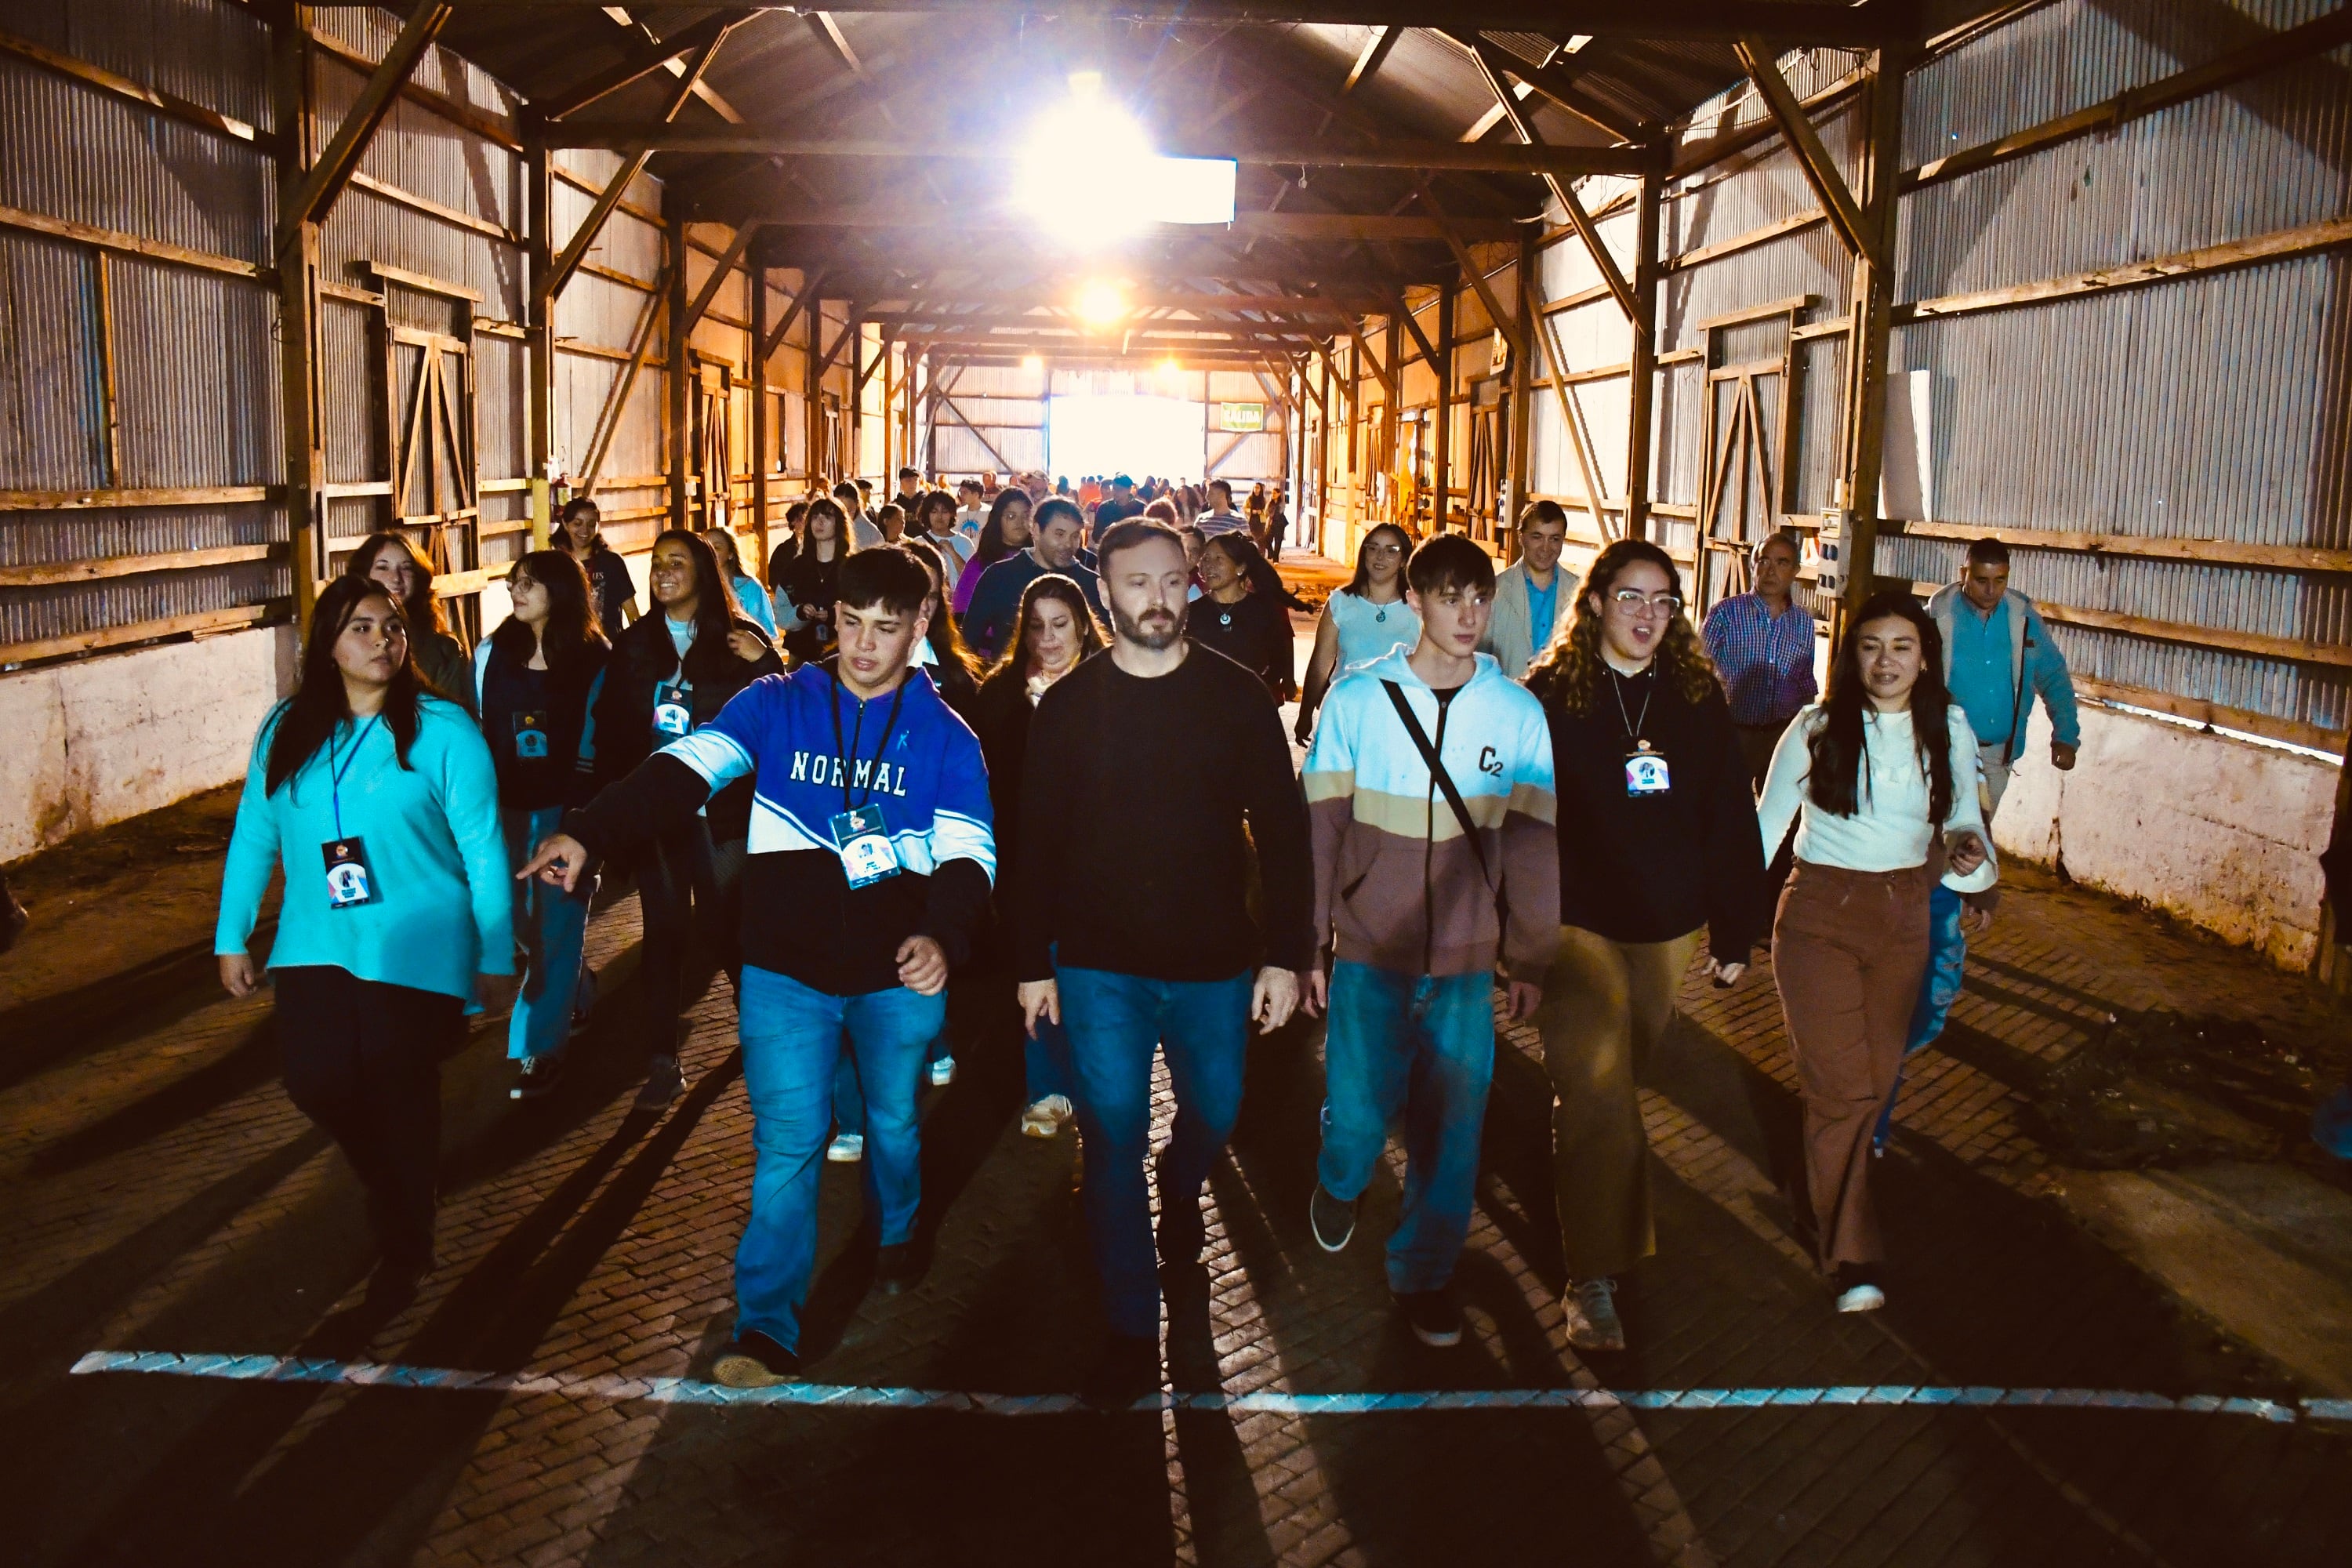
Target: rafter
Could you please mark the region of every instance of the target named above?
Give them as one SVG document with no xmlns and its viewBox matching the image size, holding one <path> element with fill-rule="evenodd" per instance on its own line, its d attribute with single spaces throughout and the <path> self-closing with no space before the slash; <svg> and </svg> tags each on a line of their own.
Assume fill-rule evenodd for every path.
<svg viewBox="0 0 2352 1568">
<path fill-rule="evenodd" d="M 904 204 L 817 207 L 766 206 L 741 218 L 788 227 L 942 230 L 966 234 L 990 230 L 1026 234 L 1035 231 L 1036 219 L 1013 211 Z M 1238 240 L 1263 238 L 1298 242 L 1351 242 L 1370 240 L 1444 240 L 1444 230 L 1432 218 L 1407 215 L 1302 212 L 1239 212 L 1223 233 Z M 1516 240 L 1520 226 L 1507 220 L 1470 218 L 1456 221 L 1465 239 Z M 1156 226 L 1145 233 L 1175 236 L 1195 226 Z"/>
<path fill-rule="evenodd" d="M 1572 189 L 1558 177 L 1547 174 L 1544 181 L 1584 244 L 1601 275 L 1629 321 L 1641 321 L 1642 314 L 1630 283 L 1599 235 L 1596 225 Z M 1492 47 L 1478 39 L 1473 46 L 1473 58 L 1493 95 L 1504 108 L 1521 141 L 1533 145 L 1540 140 L 1535 127 L 1511 93 Z"/>
<path fill-rule="evenodd" d="M 1861 206 L 1836 167 L 1805 110 L 1779 71 L 1770 46 L 1757 38 L 1743 38 L 1734 46 L 1741 63 L 1798 160 L 1801 170 L 1848 252 L 1881 268 L 1886 263 L 1871 241 Z"/>
<path fill-rule="evenodd" d="M 1578 70 L 1555 64 L 1533 64 L 1523 60 L 1483 38 L 1472 38 L 1456 31 L 1441 35 L 1458 48 L 1486 54 L 1511 76 L 1517 77 L 1528 90 L 1546 98 L 1559 108 L 1619 140 L 1630 142 L 1643 140 L 1643 128 L 1599 100 L 1577 81 Z"/>
<path fill-rule="evenodd" d="M 540 101 L 536 106 L 544 120 L 560 121 L 705 47 L 754 14 L 749 9 L 734 9 L 708 17 L 657 41 L 649 41 L 631 50 L 622 61 Z"/>
<path fill-rule="evenodd" d="M 1357 57 L 1339 91 L 1342 97 L 1351 94 L 1376 73 L 1404 31 L 1402 27 L 1391 25 L 1374 26 L 1363 48 Z"/>
</svg>

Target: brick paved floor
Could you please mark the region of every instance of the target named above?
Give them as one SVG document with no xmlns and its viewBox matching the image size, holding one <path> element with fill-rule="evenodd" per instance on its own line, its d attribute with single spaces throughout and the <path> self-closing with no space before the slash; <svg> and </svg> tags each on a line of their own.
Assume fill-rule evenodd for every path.
<svg viewBox="0 0 2352 1568">
<path fill-rule="evenodd" d="M 636 910 L 624 897 L 598 914 L 590 943 L 609 1002 L 552 1105 L 511 1108 L 497 1030 L 482 1031 L 446 1065 L 442 1264 L 415 1304 L 386 1320 L 360 1300 L 368 1258 L 356 1190 L 338 1156 L 278 1087 L 268 1003 L 165 984 L 126 1016 L 42 1015 L 39 1035 L 0 1043 L 0 1417 L 10 1438 L 0 1489 L 11 1560 L 33 1563 L 2302 1563 L 2340 1560 L 2352 1523 L 2352 1435 L 2310 1422 L 2095 1411 L 1542 1409 L 1301 1415 L 1230 1411 L 1002 1417 L 934 1411 L 701 1407 L 566 1397 L 65 1374 L 91 1348 L 289 1353 L 475 1369 L 701 1376 L 728 1331 L 730 1249 L 745 1212 L 749 1131 L 724 980 L 694 1010 L 686 1099 L 659 1119 L 630 1110 L 641 1048 L 627 1037 Z M 1171 1289 L 1167 1325 L 1173 1386 L 1240 1392 L 1875 1384 L 2068 1385 L 2292 1397 L 2305 1392 L 2100 1247 L 2048 1197 L 2058 1174 L 2016 1123 L 2020 1092 L 2116 1011 L 2172 1002 L 2316 1029 L 2314 999 L 2243 958 L 2024 872 L 1994 934 L 1979 942 L 1951 1039 L 1916 1062 L 1881 1183 L 1895 1250 L 1886 1312 L 1840 1319 L 1801 1256 L 1780 1188 L 1798 1115 L 1768 968 L 1732 992 L 1693 984 L 1682 1023 L 1645 1072 L 1662 1247 L 1624 1291 L 1634 1349 L 1584 1363 L 1564 1347 L 1548 1173 L 1548 1089 L 1529 1036 L 1506 1032 L 1463 1288 L 1474 1333 L 1452 1353 L 1422 1349 L 1393 1317 L 1380 1268 L 1400 1171 L 1375 1182 L 1357 1245 L 1335 1258 L 1306 1235 L 1321 1071 L 1311 1026 L 1256 1043 L 1233 1155 L 1212 1178 L 1206 1267 Z M 871 1297 L 856 1172 L 830 1166 L 807 1349 L 823 1382 L 1029 1393 L 1066 1390 L 1101 1333 L 1075 1198 L 1078 1148 L 1017 1136 L 1018 1055 L 1010 1019 L 972 987 L 957 1001 L 963 1072 L 926 1106 L 925 1283 L 906 1297 Z"/>
</svg>

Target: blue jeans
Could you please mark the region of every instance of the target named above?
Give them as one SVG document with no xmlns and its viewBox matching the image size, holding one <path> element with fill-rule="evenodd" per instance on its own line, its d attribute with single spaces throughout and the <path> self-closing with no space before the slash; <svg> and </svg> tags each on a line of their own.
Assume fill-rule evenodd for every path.
<svg viewBox="0 0 2352 1568">
<path fill-rule="evenodd" d="M 593 884 L 585 880 L 571 894 L 534 878 L 530 882 L 511 881 L 514 931 L 527 951 L 523 976 L 510 1016 L 508 1051 L 509 1059 L 535 1060 L 560 1053 L 569 1037 L 583 963 Z M 501 808 L 500 816 L 510 866 L 518 868 L 527 861 L 538 843 L 557 831 L 562 807 L 525 811 Z"/>
<path fill-rule="evenodd" d="M 1332 966 L 1326 1047 L 1327 1101 L 1318 1180 L 1335 1196 L 1352 1203 L 1365 1189 L 1386 1146 L 1389 1126 L 1402 1115 L 1407 1162 L 1401 1214 L 1388 1247 L 1387 1271 L 1391 1289 L 1402 1294 L 1440 1289 L 1449 1282 L 1466 1238 L 1494 1060 L 1492 979 L 1485 973 L 1438 977 L 1412 975 L 1344 960 Z"/>
<path fill-rule="evenodd" d="M 1967 943 L 1961 921 L 1966 908 L 1962 897 L 1938 881 L 1931 889 L 1929 904 L 1929 958 L 1905 1043 L 1906 1058 L 1939 1037 L 1963 984 Z M 1895 1095 L 1899 1093 L 1900 1068 L 1898 1063 L 1896 1089 L 1884 1108 L 1874 1138 L 1874 1148 L 1883 1149 L 1891 1132 Z"/>
<path fill-rule="evenodd" d="M 836 1134 L 863 1136 L 867 1127 L 866 1103 L 855 1055 L 845 1048 L 835 1073 L 832 1095 L 833 1115 Z M 927 1045 L 922 1055 L 922 1068 L 927 1070 L 933 1063 L 952 1058 L 950 1041 L 943 1026 L 939 1035 Z"/>
<path fill-rule="evenodd" d="M 1033 1105 L 1053 1095 L 1075 1099 L 1074 1071 L 1070 1064 L 1070 1046 L 1066 1026 L 1040 1016 L 1035 1035 L 1024 1037 L 1024 1105 Z"/>
<path fill-rule="evenodd" d="M 908 1238 L 919 1201 L 919 1142 L 916 1101 L 922 1051 L 944 1022 L 945 994 L 922 996 L 902 986 L 848 997 L 822 993 L 780 973 L 745 966 L 740 1008 L 745 1084 L 754 1120 L 755 1159 L 751 1215 L 736 1257 L 737 1334 L 762 1331 L 788 1349 L 798 1349 L 799 1314 L 814 1266 L 819 1173 L 828 1125 L 830 1090 L 845 1037 L 855 1054 L 868 1108 L 868 1150 L 863 1168 L 867 1202 L 885 1246 Z"/>
<path fill-rule="evenodd" d="M 1155 1047 L 1164 1047 L 1177 1106 L 1160 1194 L 1162 1209 L 1179 1233 L 1198 1226 L 1198 1205 L 1212 1163 L 1230 1135 L 1241 1101 L 1253 975 L 1249 970 L 1223 982 L 1176 982 L 1096 970 L 1059 969 L 1059 996 L 1074 1073 L 1074 1101 L 1085 1152 L 1083 1194 L 1089 1236 L 1111 1328 L 1121 1335 L 1157 1339 L 1160 1293 L 1145 1166 L 1150 1140 L 1151 1072 Z"/>
</svg>

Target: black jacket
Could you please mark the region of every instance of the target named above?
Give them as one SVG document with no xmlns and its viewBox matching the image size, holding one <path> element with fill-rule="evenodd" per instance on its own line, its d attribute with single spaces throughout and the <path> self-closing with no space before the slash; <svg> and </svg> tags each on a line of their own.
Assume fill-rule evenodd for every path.
<svg viewBox="0 0 2352 1568">
<path fill-rule="evenodd" d="M 697 728 L 709 721 L 739 690 L 764 675 L 782 673 L 782 660 L 771 647 L 759 660 L 745 662 L 723 642 L 698 637 L 680 661 L 667 629 L 667 616 L 656 609 L 625 627 L 614 643 L 596 712 L 597 773 L 600 784 L 609 784 L 625 776 L 670 738 L 656 733 L 654 720 L 656 689 L 677 679 L 683 662 L 692 723 Z M 745 837 L 751 808 L 753 782 L 747 778 L 730 785 L 709 803 L 708 815 L 712 838 L 722 841 Z M 764 633 L 746 616 L 736 615 L 732 624 L 769 646 Z"/>
</svg>

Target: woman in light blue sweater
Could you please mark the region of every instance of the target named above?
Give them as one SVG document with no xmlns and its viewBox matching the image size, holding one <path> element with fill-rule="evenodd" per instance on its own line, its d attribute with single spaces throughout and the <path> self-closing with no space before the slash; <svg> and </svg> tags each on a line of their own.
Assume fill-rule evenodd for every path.
<svg viewBox="0 0 2352 1568">
<path fill-rule="evenodd" d="M 404 1294 L 431 1264 L 439 1104 L 438 1059 L 454 1039 L 469 1000 L 495 1011 L 512 997 L 513 943 L 507 867 L 490 751 L 462 707 L 421 691 L 401 614 L 379 584 L 343 577 L 320 594 L 296 690 L 264 720 L 256 740 L 226 865 L 215 947 L 224 987 L 242 998 L 260 984 L 248 946 L 273 872 L 282 869 L 286 887 L 269 960 L 288 1095 L 341 1145 L 367 1194 L 367 1215 L 382 1257 L 376 1292 Z"/>
</svg>

